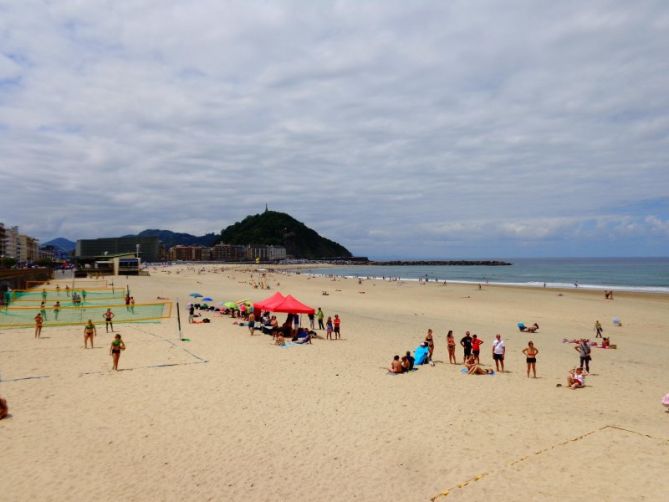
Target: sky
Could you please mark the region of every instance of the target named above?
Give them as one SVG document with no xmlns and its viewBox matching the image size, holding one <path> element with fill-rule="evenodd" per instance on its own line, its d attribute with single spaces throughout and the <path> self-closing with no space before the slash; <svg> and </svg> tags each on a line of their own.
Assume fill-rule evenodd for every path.
<svg viewBox="0 0 669 502">
<path fill-rule="evenodd" d="M 218 231 L 266 208 L 287 213 L 358 255 L 379 258 L 614 256 L 669 256 L 669 4 L 665 1 L 343 1 L 212 1 L 170 2 L 163 0 L 0 0 L 0 221 L 43 241 L 118 236 L 154 227 L 199 235 Z"/>
</svg>

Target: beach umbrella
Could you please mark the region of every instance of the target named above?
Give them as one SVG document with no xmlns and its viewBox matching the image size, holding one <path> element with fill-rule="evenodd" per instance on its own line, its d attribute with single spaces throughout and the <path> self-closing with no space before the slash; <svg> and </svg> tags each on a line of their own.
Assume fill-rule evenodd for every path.
<svg viewBox="0 0 669 502">
<path fill-rule="evenodd" d="M 206 297 L 202 299 L 202 301 L 209 302 L 209 301 L 213 301 L 213 298 L 209 297 Z"/>
<path fill-rule="evenodd" d="M 199 293 L 195 293 L 197 292 L 193 293 L 190 293 L 189 297 L 190 296 L 194 298 L 198 298 L 203 297 L 203 295 Z"/>
<path fill-rule="evenodd" d="M 238 305 L 244 304 L 248 306 L 252 305 L 251 304 L 250 300 L 246 299 L 244 300 L 239 300 L 235 302 Z"/>
<path fill-rule="evenodd" d="M 230 309 L 238 309 L 238 307 L 236 303 L 231 301 L 227 302 L 226 302 L 222 305 Z"/>
</svg>

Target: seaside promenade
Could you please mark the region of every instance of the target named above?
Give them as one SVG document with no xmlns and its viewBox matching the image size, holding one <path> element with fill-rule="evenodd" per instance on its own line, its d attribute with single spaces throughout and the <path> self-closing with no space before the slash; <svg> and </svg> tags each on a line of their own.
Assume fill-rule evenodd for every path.
<svg viewBox="0 0 669 502">
<path fill-rule="evenodd" d="M 465 285 L 341 279 L 267 273 L 270 292 L 252 288 L 250 272 L 222 266 L 152 268 L 150 277 L 129 277 L 128 284 L 139 303 L 159 298 L 180 299 L 184 341 L 179 341 L 175 315 L 163 321 L 117 325 L 128 349 L 121 356 L 119 373 L 112 372 L 108 351 L 112 338 L 99 318 L 95 349 L 84 350 L 80 326 L 45 328 L 42 340 L 34 340 L 32 329 L 0 329 L 0 395 L 8 399 L 11 417 L 0 422 L 3 456 L 0 480 L 4 500 L 237 500 L 241 501 L 460 500 L 664 500 L 669 458 L 668 417 L 659 401 L 669 390 L 666 374 L 669 351 L 669 295 L 617 293 L 613 302 L 604 299 L 602 292 Z M 194 290 L 219 301 L 243 299 L 260 300 L 279 290 L 342 320 L 342 341 L 315 339 L 311 345 L 279 348 L 263 335 L 252 336 L 230 318 L 210 316 L 211 324 L 188 325 L 185 305 Z M 493 376 L 463 376 L 460 365 L 449 365 L 445 335 L 452 329 L 458 342 L 467 329 L 482 338 L 481 363 L 492 368 L 491 344 L 498 332 L 506 343 L 506 373 Z M 601 321 L 616 350 L 593 349 L 587 387 L 572 392 L 564 387 L 567 372 L 580 361 L 573 345 L 562 339 L 594 338 L 594 320 Z M 435 335 L 434 365 L 395 377 L 386 372 L 393 355 L 416 349 L 430 327 Z M 524 349 L 531 339 L 539 349 L 536 379 L 527 378 Z M 515 326 L 518 321 L 540 324 L 539 333 L 520 333 Z M 620 318 L 623 326 L 613 326 L 612 318 Z"/>
</svg>

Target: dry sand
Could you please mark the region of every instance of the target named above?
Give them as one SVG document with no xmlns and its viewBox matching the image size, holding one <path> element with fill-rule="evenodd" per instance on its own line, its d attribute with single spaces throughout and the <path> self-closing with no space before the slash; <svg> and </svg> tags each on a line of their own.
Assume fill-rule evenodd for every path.
<svg viewBox="0 0 669 502">
<path fill-rule="evenodd" d="M 127 345 L 118 373 L 112 373 L 108 348 L 111 338 L 98 323 L 97 349 L 84 350 L 80 327 L 44 329 L 44 340 L 34 341 L 31 329 L 0 331 L 0 394 L 8 399 L 12 417 L 0 422 L 2 500 L 268 500 L 383 500 L 422 501 L 449 490 L 446 500 L 563 500 L 577 497 L 592 500 L 665 500 L 669 455 L 669 418 L 659 401 L 668 390 L 669 300 L 668 296 L 617 293 L 613 302 L 597 292 L 468 286 L 346 280 L 270 274 L 271 292 L 251 288 L 248 272 L 209 266 L 206 274 L 185 267 L 153 270 L 151 277 L 131 277 L 128 282 L 138 303 L 161 296 L 188 302 L 188 293 L 197 291 L 219 300 L 262 299 L 278 289 L 342 319 L 343 341 L 315 340 L 312 345 L 279 349 L 264 335 L 253 336 L 226 317 L 213 317 L 210 325 L 184 325 L 184 334 L 191 342 L 179 342 L 175 318 L 158 323 L 117 325 Z M 489 368 L 491 340 L 500 332 L 507 342 L 507 373 L 493 376 L 466 376 L 448 362 L 444 335 L 452 328 L 458 341 L 467 329 L 483 338 L 482 361 Z M 573 391 L 556 387 L 579 360 L 572 344 L 561 343 L 563 338 L 593 337 L 594 319 L 599 319 L 618 350 L 593 349 L 592 372 L 584 389 Z M 410 375 L 391 376 L 385 371 L 392 357 L 421 343 L 428 328 L 435 330 L 435 367 L 425 366 Z M 523 349 L 531 338 L 540 349 L 537 380 L 526 378 Z M 541 330 L 533 336 L 516 331 L 516 321 L 539 322 Z M 622 318 L 623 327 L 612 326 L 613 316 Z"/>
</svg>

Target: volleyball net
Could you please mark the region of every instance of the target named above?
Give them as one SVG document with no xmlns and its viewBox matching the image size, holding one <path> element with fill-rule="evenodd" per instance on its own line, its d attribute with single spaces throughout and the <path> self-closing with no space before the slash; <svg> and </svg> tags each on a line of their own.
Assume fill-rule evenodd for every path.
<svg viewBox="0 0 669 502">
<path fill-rule="evenodd" d="M 15 304 L 0 308 L 0 328 L 22 328 L 35 326 L 35 318 L 39 312 L 44 320 L 42 326 L 46 327 L 76 325 L 85 325 L 90 318 L 96 325 L 104 324 L 104 315 L 109 308 L 114 315 L 112 323 L 128 323 L 154 321 L 172 317 L 172 302 L 140 303 L 130 306 L 120 303 L 107 303 L 103 305 L 86 304 L 79 306 L 62 306 L 56 309 L 52 306 L 41 308 L 37 306 L 19 305 Z"/>
<path fill-rule="evenodd" d="M 104 288 L 110 285 L 109 281 L 105 279 L 74 279 L 74 288 Z M 56 287 L 52 284 L 53 280 L 44 280 L 40 281 L 26 281 L 26 288 L 31 289 L 29 288 L 46 287 L 52 288 Z M 61 284 L 60 283 L 61 288 L 65 288 L 65 283 Z M 72 287 L 72 281 L 69 281 L 69 287 Z M 57 281 L 56 284 L 59 284 Z"/>
<path fill-rule="evenodd" d="M 59 300 L 62 304 L 71 303 L 75 295 L 81 299 L 82 303 L 99 303 L 103 301 L 114 304 L 114 300 L 119 300 L 124 298 L 126 290 L 121 288 L 112 290 L 113 289 L 102 288 L 100 289 L 79 289 L 64 291 L 66 290 L 15 290 L 4 292 L 4 303 L 14 304 L 23 302 L 38 303 L 44 301 L 48 303 L 54 303 Z"/>
</svg>

